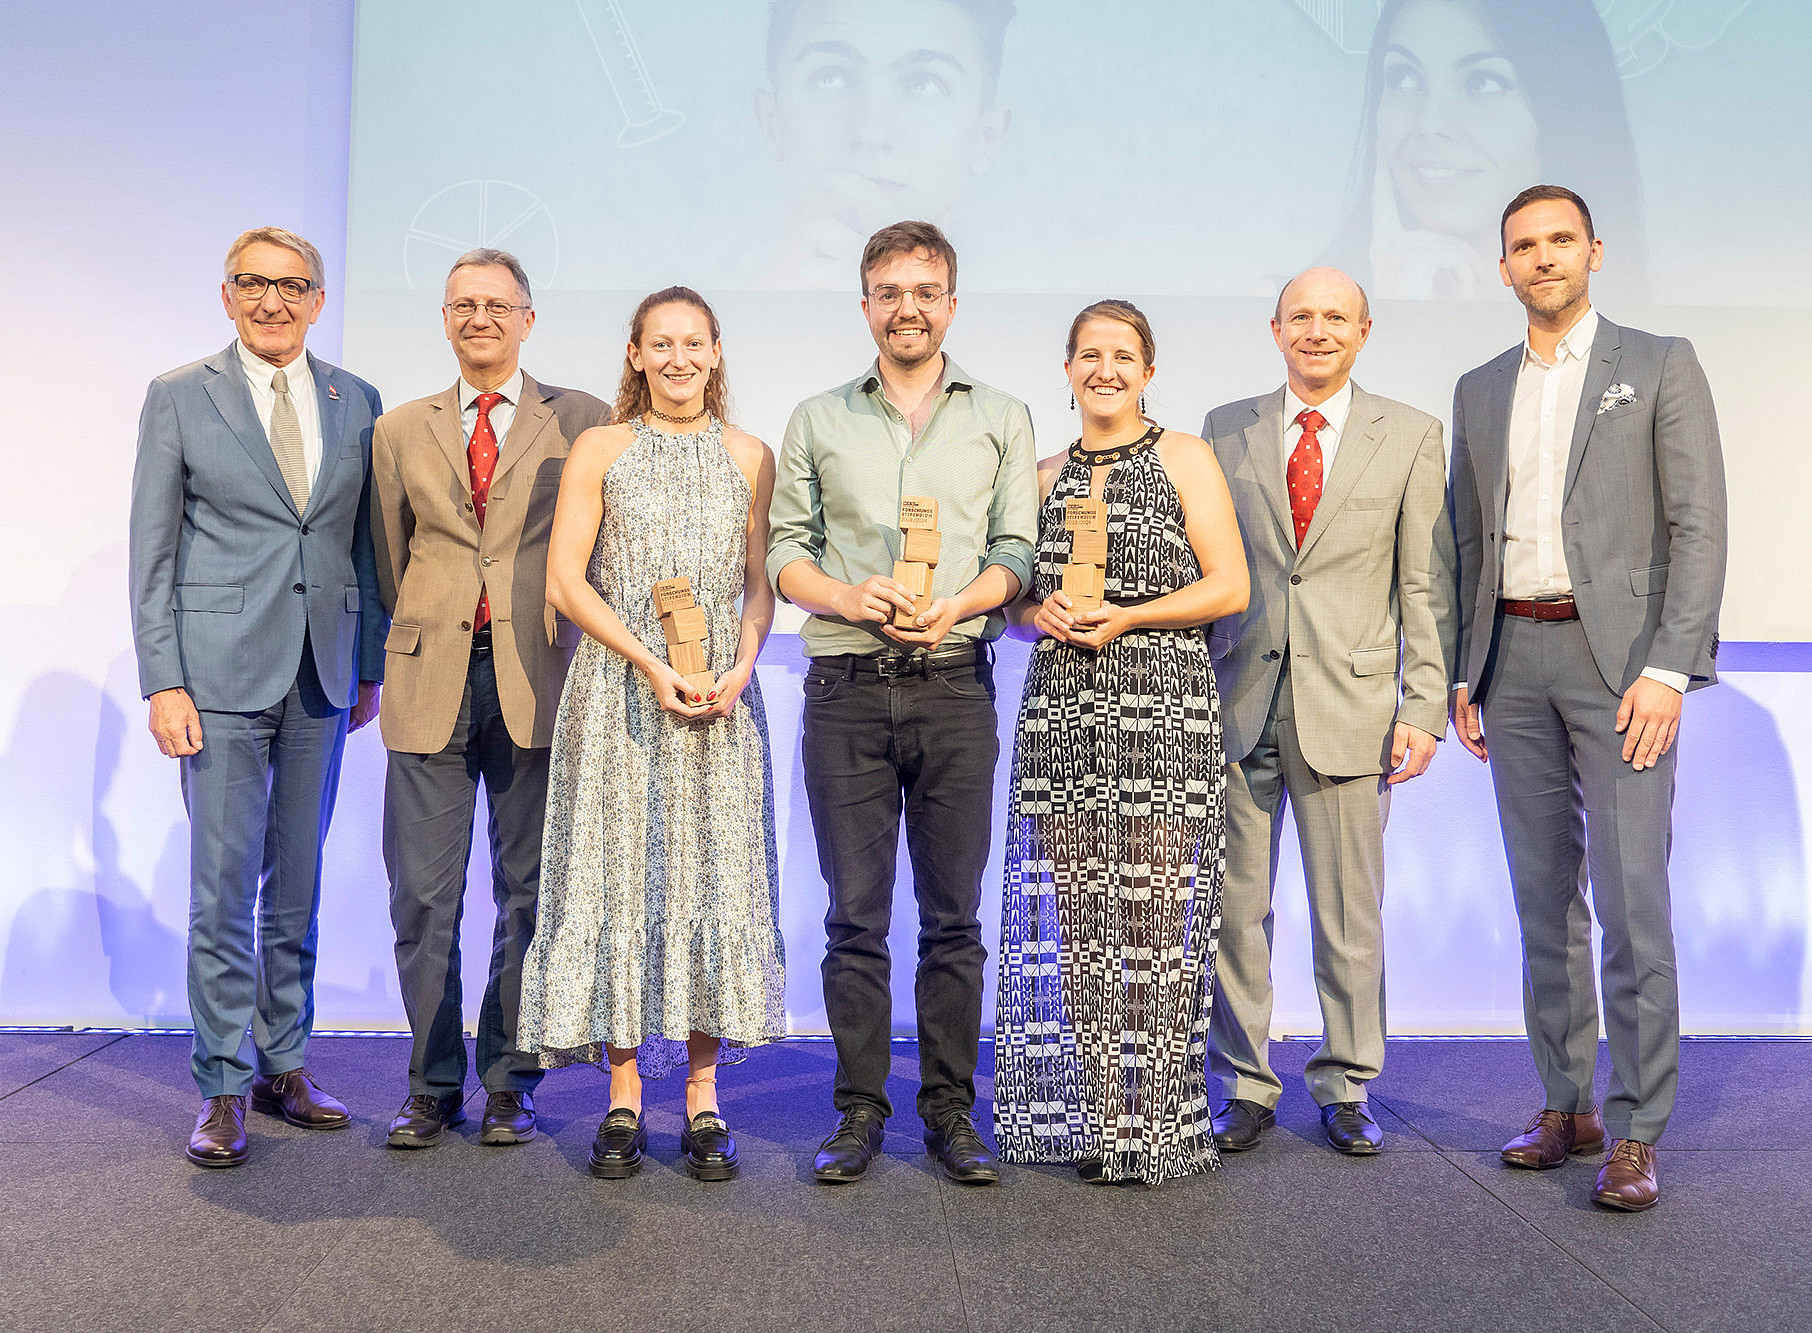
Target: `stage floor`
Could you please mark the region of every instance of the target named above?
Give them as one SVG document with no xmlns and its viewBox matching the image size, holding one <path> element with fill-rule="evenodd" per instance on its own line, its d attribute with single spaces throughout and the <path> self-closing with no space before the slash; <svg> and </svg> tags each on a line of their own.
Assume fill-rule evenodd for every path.
<svg viewBox="0 0 1812 1333">
<path fill-rule="evenodd" d="M 386 1152 L 383 1131 L 404 1092 L 405 1044 L 386 1038 L 316 1038 L 309 1065 L 356 1114 L 350 1131 L 317 1134 L 252 1114 L 250 1163 L 234 1171 L 198 1171 L 180 1155 L 197 1103 L 187 1071 L 187 1036 L 0 1032 L 0 1326 L 8 1330 L 319 1329 L 699 1330 L 1384 1329 L 1779 1329 L 1812 1327 L 1812 1041 L 1699 1039 L 1686 1043 L 1680 1104 L 1660 1155 L 1663 1202 L 1646 1215 L 1607 1215 L 1589 1203 L 1596 1161 L 1531 1174 L 1501 1168 L 1495 1149 L 1524 1124 L 1537 1090 L 1524 1044 L 1498 1040 L 1395 1040 L 1371 1101 L 1387 1137 L 1380 1157 L 1348 1160 L 1327 1149 L 1298 1074 L 1312 1042 L 1282 1042 L 1275 1056 L 1287 1085 L 1278 1130 L 1217 1173 L 1147 1191 L 1084 1187 L 1067 1167 L 1009 1168 L 998 1189 L 962 1189 L 932 1173 L 912 1110 L 917 1050 L 896 1042 L 886 1156 L 861 1183 L 836 1189 L 811 1183 L 810 1156 L 830 1124 L 831 1044 L 797 1039 L 723 1072 L 723 1107 L 741 1145 L 743 1177 L 726 1185 L 693 1183 L 678 1165 L 679 1080 L 649 1086 L 652 1160 L 629 1182 L 594 1181 L 584 1166 L 608 1085 L 594 1068 L 550 1074 L 537 1098 L 544 1134 L 517 1149 L 479 1148 L 475 1118 L 431 1151 Z"/>
</svg>

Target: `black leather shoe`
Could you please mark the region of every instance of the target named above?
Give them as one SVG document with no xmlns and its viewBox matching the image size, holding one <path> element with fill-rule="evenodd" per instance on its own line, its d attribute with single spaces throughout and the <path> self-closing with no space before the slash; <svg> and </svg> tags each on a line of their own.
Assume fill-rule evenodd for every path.
<svg viewBox="0 0 1812 1333">
<path fill-rule="evenodd" d="M 388 1147 L 403 1149 L 418 1149 L 430 1147 L 437 1142 L 446 1128 L 459 1125 L 466 1120 L 462 1097 L 456 1093 L 441 1099 L 428 1094 L 410 1095 L 391 1123 L 387 1139 Z"/>
<path fill-rule="evenodd" d="M 954 1182 L 967 1185 L 990 1185 L 998 1183 L 1000 1174 L 998 1158 L 978 1135 L 971 1110 L 958 1108 L 934 1117 L 934 1124 L 927 1128 L 925 1142 L 929 1154 L 941 1164 L 946 1175 Z"/>
<path fill-rule="evenodd" d="M 304 1067 L 273 1076 L 258 1075 L 254 1080 L 251 1098 L 251 1108 L 265 1114 L 278 1115 L 291 1124 L 310 1129 L 332 1130 L 348 1127 L 351 1117 L 344 1104 L 324 1091 Z"/>
<path fill-rule="evenodd" d="M 1264 1131 L 1274 1127 L 1276 1118 L 1274 1109 L 1246 1099 L 1231 1099 L 1212 1118 L 1212 1134 L 1216 1146 L 1223 1151 L 1242 1152 L 1257 1146 Z"/>
<path fill-rule="evenodd" d="M 859 1179 L 882 1147 L 884 1135 L 884 1119 L 879 1110 L 869 1106 L 860 1106 L 844 1112 L 837 1128 L 823 1142 L 814 1162 L 814 1175 L 821 1183 L 846 1183 Z"/>
<path fill-rule="evenodd" d="M 684 1166 L 688 1176 L 701 1181 L 723 1181 L 735 1178 L 739 1170 L 739 1160 L 735 1142 L 720 1114 L 715 1111 L 702 1111 L 681 1132 L 680 1143 L 684 1156 Z"/>
<path fill-rule="evenodd" d="M 203 1104 L 185 1154 L 192 1163 L 206 1168 L 231 1168 L 242 1164 L 248 1156 L 248 1144 L 244 1126 L 246 1099 L 244 1095 L 222 1095 L 206 1099 Z"/>
<path fill-rule="evenodd" d="M 642 1114 L 625 1108 L 617 1108 L 610 1111 L 600 1125 L 590 1158 L 589 1168 L 592 1175 L 606 1179 L 625 1179 L 640 1171 L 647 1145 L 647 1131 Z"/>
<path fill-rule="evenodd" d="M 1380 1151 L 1383 1139 L 1382 1131 L 1371 1115 L 1366 1102 L 1339 1102 L 1321 1107 L 1321 1119 L 1328 1142 L 1338 1151 L 1351 1155 L 1373 1155 Z"/>
<path fill-rule="evenodd" d="M 1112 1184 L 1105 1176 L 1105 1167 L 1103 1159 L 1097 1156 L 1089 1156 L 1076 1162 L 1075 1170 L 1079 1178 L 1086 1183 L 1098 1185 Z"/>
<path fill-rule="evenodd" d="M 532 1097 L 528 1092 L 504 1090 L 489 1092 L 481 1124 L 480 1145 L 503 1146 L 524 1143 L 537 1136 L 536 1119 Z"/>
</svg>

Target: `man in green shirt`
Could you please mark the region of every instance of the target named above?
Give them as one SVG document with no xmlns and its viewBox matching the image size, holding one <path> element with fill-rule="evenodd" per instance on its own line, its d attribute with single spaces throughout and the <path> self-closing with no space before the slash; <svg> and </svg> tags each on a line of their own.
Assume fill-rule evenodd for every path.
<svg viewBox="0 0 1812 1333">
<path fill-rule="evenodd" d="M 826 1011 L 839 1054 L 834 1099 L 842 1118 L 816 1158 L 817 1179 L 836 1184 L 860 1177 L 882 1143 L 892 1014 L 888 948 L 899 824 L 903 813 L 921 922 L 916 990 L 921 1076 L 918 1104 L 929 1150 L 957 1182 L 989 1185 L 999 1179 L 998 1162 L 976 1133 L 973 1112 L 985 951 L 979 926 L 980 880 L 988 858 L 997 733 L 990 642 L 1003 632 L 1001 609 L 1029 585 L 1037 518 L 1036 467 L 1029 414 L 1023 404 L 966 376 L 940 349 L 955 312 L 956 255 L 947 238 L 930 222 L 901 222 L 874 234 L 862 255 L 863 310 L 880 353 L 872 367 L 850 383 L 807 400 L 794 411 L 782 444 L 772 505 L 768 573 L 781 595 L 812 614 L 801 636 L 812 663 L 804 683 L 803 765 L 821 866 L 830 891 L 824 976 Z M 891 576 L 902 551 L 899 504 L 907 496 L 936 500 L 940 546 L 926 609 L 914 617 L 911 592 Z"/>
</svg>

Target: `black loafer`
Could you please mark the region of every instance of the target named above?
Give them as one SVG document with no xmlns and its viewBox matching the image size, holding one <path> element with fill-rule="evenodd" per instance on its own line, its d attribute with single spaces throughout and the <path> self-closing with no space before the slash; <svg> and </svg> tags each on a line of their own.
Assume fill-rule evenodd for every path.
<svg viewBox="0 0 1812 1333">
<path fill-rule="evenodd" d="M 844 1112 L 836 1129 L 823 1142 L 814 1162 L 814 1175 L 820 1183 L 848 1183 L 860 1178 L 881 1148 L 884 1136 L 884 1120 L 878 1108 L 864 1105 Z"/>
<path fill-rule="evenodd" d="M 1212 1133 L 1215 1144 L 1220 1150 L 1235 1152 L 1245 1151 L 1257 1146 L 1264 1131 L 1273 1127 L 1276 1119 L 1274 1109 L 1246 1099 L 1232 1099 L 1212 1118 Z"/>
<path fill-rule="evenodd" d="M 416 1149 L 427 1148 L 437 1142 L 445 1129 L 463 1123 L 466 1118 L 462 1097 L 457 1093 L 441 1098 L 426 1094 L 409 1096 L 391 1123 L 387 1139 L 388 1147 L 402 1149 Z"/>
<path fill-rule="evenodd" d="M 1383 1140 L 1382 1131 L 1371 1115 L 1365 1102 L 1339 1102 L 1321 1107 L 1321 1118 L 1327 1140 L 1336 1150 L 1349 1155 L 1373 1155 L 1380 1151 Z"/>
<path fill-rule="evenodd" d="M 622 1107 L 610 1111 L 600 1126 L 590 1158 L 589 1168 L 592 1175 L 607 1179 L 622 1179 L 635 1175 L 641 1168 L 647 1145 L 647 1132 L 643 1115 Z"/>
<path fill-rule="evenodd" d="M 738 1174 L 739 1162 L 736 1144 L 720 1114 L 714 1111 L 704 1111 L 695 1116 L 681 1132 L 680 1142 L 684 1155 L 684 1166 L 688 1176 L 701 1181 L 723 1181 L 733 1179 Z"/>
<path fill-rule="evenodd" d="M 958 1108 L 933 1117 L 934 1123 L 926 1130 L 925 1141 L 929 1154 L 940 1163 L 947 1177 L 956 1183 L 968 1185 L 990 1185 L 998 1183 L 1000 1176 L 998 1157 L 979 1137 L 971 1110 Z"/>
<path fill-rule="evenodd" d="M 488 1093 L 479 1138 L 480 1145 L 499 1146 L 520 1144 L 533 1139 L 537 1134 L 536 1119 L 532 1097 L 528 1092 L 505 1090 Z"/>
</svg>

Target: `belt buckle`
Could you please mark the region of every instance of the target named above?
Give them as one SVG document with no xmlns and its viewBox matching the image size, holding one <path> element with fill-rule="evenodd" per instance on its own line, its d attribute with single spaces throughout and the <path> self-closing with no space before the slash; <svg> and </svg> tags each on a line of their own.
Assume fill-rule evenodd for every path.
<svg viewBox="0 0 1812 1333">
<path fill-rule="evenodd" d="M 916 654 L 906 654 L 884 653 L 876 656 L 875 661 L 878 676 L 883 680 L 894 680 L 913 674 L 920 669 L 916 664 L 921 660 Z"/>
</svg>

